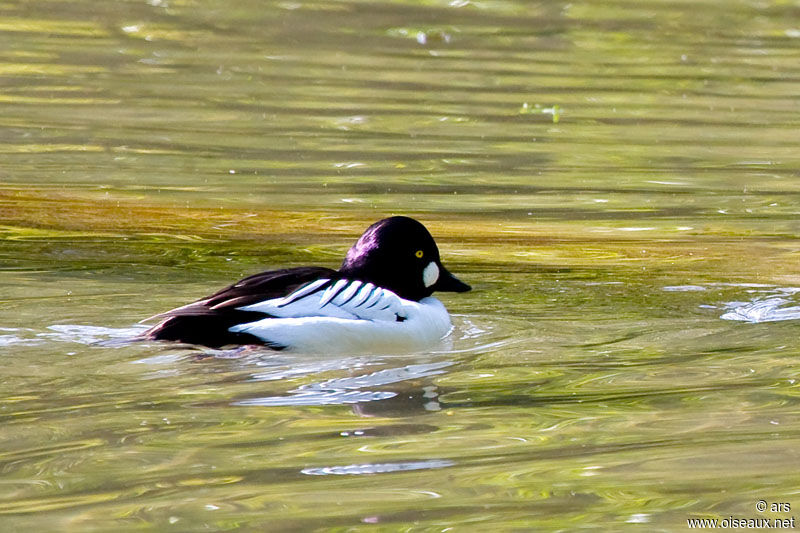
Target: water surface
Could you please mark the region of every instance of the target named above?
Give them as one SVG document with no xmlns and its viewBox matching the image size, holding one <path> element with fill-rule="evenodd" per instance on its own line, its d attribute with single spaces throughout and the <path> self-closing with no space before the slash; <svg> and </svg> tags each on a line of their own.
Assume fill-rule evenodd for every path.
<svg viewBox="0 0 800 533">
<path fill-rule="evenodd" d="M 791 518 L 791 512 L 757 512 L 758 500 L 796 506 L 800 441 L 797 323 L 800 300 L 800 143 L 797 88 L 800 77 L 800 6 L 795 2 L 702 2 L 342 1 L 10 1 L 0 7 L 0 348 L 0 522 L 8 531 L 449 530 L 685 529 L 687 517 Z M 432 229 L 448 267 L 475 288 L 471 293 L 442 295 L 456 323 L 451 348 L 406 355 L 356 354 L 321 356 L 251 350 L 213 351 L 167 344 L 124 342 L 141 330 L 139 320 L 204 295 L 261 269 L 313 264 L 335 267 L 365 226 L 388 214 L 414 215 Z"/>
</svg>

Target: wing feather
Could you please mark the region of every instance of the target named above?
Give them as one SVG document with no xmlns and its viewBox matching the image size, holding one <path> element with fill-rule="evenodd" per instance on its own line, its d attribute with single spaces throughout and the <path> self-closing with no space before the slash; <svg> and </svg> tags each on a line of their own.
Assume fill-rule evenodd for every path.
<svg viewBox="0 0 800 533">
<path fill-rule="evenodd" d="M 340 279 L 323 290 L 328 280 L 320 280 L 302 288 L 284 298 L 268 300 L 237 308 L 242 311 L 262 313 L 272 317 L 282 318 L 328 317 L 377 321 L 395 321 L 405 319 L 407 314 L 404 310 L 404 305 L 408 303 L 392 292 L 357 280 Z"/>
<path fill-rule="evenodd" d="M 365 303 L 373 293 L 376 288 L 372 283 L 365 283 L 358 292 L 357 296 L 352 303 L 353 307 L 358 307 Z"/>
<path fill-rule="evenodd" d="M 351 281 L 344 279 L 340 279 L 334 283 L 331 287 L 328 287 L 322 295 L 320 302 L 320 308 L 326 305 L 338 295 Z"/>
<path fill-rule="evenodd" d="M 318 267 L 301 267 L 263 272 L 247 277 L 207 297 L 156 316 L 162 321 L 144 333 L 145 338 L 171 340 L 214 347 L 252 342 L 260 342 L 258 338 L 234 333 L 229 329 L 235 325 L 265 318 L 269 314 L 256 311 L 245 311 L 240 308 L 268 300 L 281 299 L 301 289 L 306 295 L 320 289 L 331 280 L 340 278 L 338 272 L 328 268 Z"/>
<path fill-rule="evenodd" d="M 320 279 L 302 287 L 283 298 L 282 303 L 278 306 L 283 307 L 297 300 L 315 292 L 331 283 L 329 279 Z"/>
</svg>

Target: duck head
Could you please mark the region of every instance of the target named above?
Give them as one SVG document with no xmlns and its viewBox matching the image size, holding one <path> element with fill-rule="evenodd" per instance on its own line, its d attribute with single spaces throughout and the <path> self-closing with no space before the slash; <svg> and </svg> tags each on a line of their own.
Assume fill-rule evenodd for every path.
<svg viewBox="0 0 800 533">
<path fill-rule="evenodd" d="M 430 295 L 435 291 L 464 292 L 471 290 L 471 287 L 454 276 L 442 265 L 438 248 L 433 238 L 425 226 L 413 218 L 401 216 L 395 216 L 378 221 L 369 227 L 349 250 L 339 272 L 346 277 L 372 283 L 392 291 L 402 298 L 417 301 Z"/>
</svg>

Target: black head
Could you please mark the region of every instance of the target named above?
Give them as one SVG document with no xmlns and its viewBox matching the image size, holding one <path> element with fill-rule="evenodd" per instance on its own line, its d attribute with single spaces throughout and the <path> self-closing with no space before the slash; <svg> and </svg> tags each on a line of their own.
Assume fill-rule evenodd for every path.
<svg viewBox="0 0 800 533">
<path fill-rule="evenodd" d="M 457 279 L 441 263 L 438 247 L 427 229 L 420 222 L 408 217 L 396 216 L 381 220 L 370 226 L 348 252 L 340 270 L 345 276 L 374 284 L 391 290 L 403 298 L 417 301 L 422 298 L 429 296 L 435 291 L 465 292 L 471 290 L 470 286 Z"/>
</svg>

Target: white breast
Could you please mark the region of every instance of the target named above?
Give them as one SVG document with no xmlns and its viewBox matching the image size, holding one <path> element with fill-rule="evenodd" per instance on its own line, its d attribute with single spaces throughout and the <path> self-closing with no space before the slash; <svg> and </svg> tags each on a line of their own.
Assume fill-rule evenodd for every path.
<svg viewBox="0 0 800 533">
<path fill-rule="evenodd" d="M 416 351 L 433 347 L 449 333 L 452 327 L 449 315 L 441 302 L 432 296 L 416 302 L 402 299 L 390 291 L 360 281 L 340 281 L 325 290 L 318 290 L 324 283 L 318 281 L 312 290 L 307 286 L 284 298 L 269 300 L 241 308 L 245 310 L 264 312 L 278 318 L 268 318 L 231 327 L 229 331 L 248 333 L 267 342 L 284 346 L 294 350 L 319 353 L 372 352 L 390 353 Z"/>
</svg>

